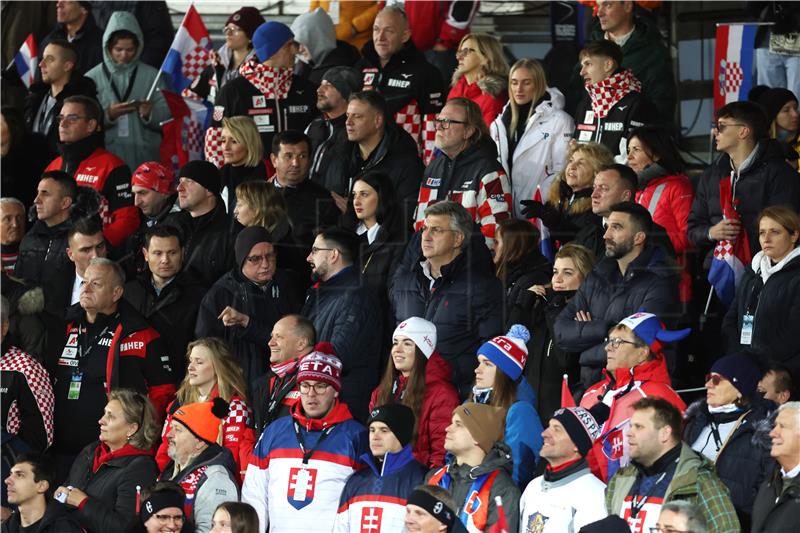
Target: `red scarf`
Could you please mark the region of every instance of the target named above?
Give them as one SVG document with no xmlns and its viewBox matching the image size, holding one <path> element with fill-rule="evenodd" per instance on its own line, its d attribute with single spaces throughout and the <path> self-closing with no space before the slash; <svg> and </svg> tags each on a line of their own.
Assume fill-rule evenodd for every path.
<svg viewBox="0 0 800 533">
<path fill-rule="evenodd" d="M 243 62 L 239 69 L 240 74 L 267 98 L 274 99 L 285 99 L 289 92 L 292 82 L 293 73 L 291 69 L 285 68 L 277 68 L 269 67 L 251 60 Z"/>
<path fill-rule="evenodd" d="M 115 458 L 130 456 L 153 455 L 152 450 L 145 450 L 137 448 L 128 443 L 127 443 L 122 447 L 114 451 L 111 451 L 106 444 L 101 442 L 95 450 L 92 468 L 93 473 L 96 473 L 101 465 Z"/>
<path fill-rule="evenodd" d="M 590 97 L 592 110 L 597 118 L 605 118 L 610 110 L 614 105 L 631 92 L 641 92 L 641 82 L 635 77 L 630 69 L 625 69 L 595 84 L 587 84 L 586 89 Z"/>
</svg>

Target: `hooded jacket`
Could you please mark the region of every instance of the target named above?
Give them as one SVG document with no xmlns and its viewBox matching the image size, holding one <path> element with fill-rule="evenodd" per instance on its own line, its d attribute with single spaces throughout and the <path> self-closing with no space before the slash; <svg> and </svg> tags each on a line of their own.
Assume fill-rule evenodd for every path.
<svg viewBox="0 0 800 533">
<path fill-rule="evenodd" d="M 311 56 L 310 61 L 298 60 L 295 66 L 295 73 L 302 77 L 309 79 L 315 86 L 319 85 L 326 71 L 330 68 L 336 66 L 352 66 L 360 57 L 358 49 L 346 42 L 337 39 L 331 17 L 320 7 L 297 16 L 290 26 L 297 42 L 303 44 L 308 50 Z"/>
<path fill-rule="evenodd" d="M 527 119 L 524 131 L 510 154 L 509 130 L 511 120 L 511 104 L 506 104 L 501 114 L 490 124 L 490 134 L 497 147 L 498 159 L 511 180 L 514 217 L 520 217 L 520 201 L 534 199 L 538 187 L 542 199 L 547 199 L 552 178 L 565 168 L 566 155 L 574 128 L 574 122 L 571 116 L 564 111 L 564 97 L 558 89 L 548 87 L 543 99 L 536 104 L 531 116 Z"/>
<path fill-rule="evenodd" d="M 160 161 L 161 124 L 171 116 L 163 96 L 159 90 L 154 91 L 150 100 L 153 105 L 150 115 L 146 118 L 140 116 L 138 110 L 112 120 L 108 113 L 108 109 L 111 104 L 135 100 L 142 101 L 146 99 L 158 72 L 155 68 L 140 61 L 144 40 L 142 31 L 134 15 L 126 11 L 117 11 L 111 15 L 103 36 L 103 61 L 87 72 L 86 76 L 94 81 L 97 87 L 98 102 L 105 111 L 104 122 L 106 148 L 119 157 L 133 170 L 146 161 Z M 112 59 L 109 49 L 112 34 L 121 30 L 126 30 L 136 35 L 139 44 L 131 61 L 127 64 L 115 63 Z M 158 88 L 164 89 L 168 88 L 162 77 L 158 84 Z"/>
<path fill-rule="evenodd" d="M 77 521 L 74 516 L 69 513 L 66 506 L 54 500 L 49 500 L 44 514 L 37 526 L 36 533 L 84 533 L 83 529 Z M 21 519 L 19 512 L 14 512 L 2 525 L 1 533 L 22 533 Z"/>
<path fill-rule="evenodd" d="M 508 92 L 507 83 L 505 79 L 498 76 L 489 75 L 484 77 L 477 81 L 472 83 L 467 82 L 466 76 L 460 77 L 452 87 L 449 92 L 447 100 L 460 97 L 466 98 L 473 101 L 478 104 L 482 112 L 484 120 L 487 125 L 491 125 L 508 101 Z"/>
</svg>

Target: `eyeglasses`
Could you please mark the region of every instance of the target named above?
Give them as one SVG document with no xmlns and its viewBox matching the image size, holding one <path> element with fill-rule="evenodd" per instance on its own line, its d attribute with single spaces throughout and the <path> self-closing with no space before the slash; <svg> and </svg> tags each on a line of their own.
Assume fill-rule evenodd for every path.
<svg viewBox="0 0 800 533">
<path fill-rule="evenodd" d="M 234 35 L 242 32 L 243 31 L 241 28 L 230 26 L 228 26 L 223 29 L 223 34 L 228 35 Z"/>
<path fill-rule="evenodd" d="M 87 117 L 74 114 L 70 114 L 68 115 L 60 115 L 56 116 L 56 123 L 60 124 L 62 122 L 66 122 L 69 124 L 75 123 L 76 121 L 89 118 Z"/>
<path fill-rule="evenodd" d="M 311 254 L 315 254 L 320 251 L 332 251 L 336 249 L 332 248 L 326 248 L 314 247 L 312 246 L 311 250 Z"/>
<path fill-rule="evenodd" d="M 324 383 L 316 383 L 312 385 L 306 382 L 300 382 L 299 385 L 299 390 L 301 394 L 309 394 L 312 388 L 316 394 L 320 395 L 324 394 L 328 389 L 331 385 Z"/>
<path fill-rule="evenodd" d="M 154 514 L 155 518 L 161 523 L 165 523 L 171 521 L 171 522 L 184 523 L 185 519 L 184 515 L 174 515 L 158 514 Z"/>
<path fill-rule="evenodd" d="M 453 232 L 456 230 L 435 226 L 429 226 L 423 225 L 420 230 L 421 233 L 425 233 L 427 230 L 431 235 L 436 236 L 440 236 L 446 232 Z"/>
<path fill-rule="evenodd" d="M 606 346 L 611 345 L 615 349 L 619 349 L 622 344 L 628 344 L 636 346 L 640 346 L 640 343 L 635 342 L 626 340 L 618 337 L 611 338 L 607 336 L 604 341 Z"/>
<path fill-rule="evenodd" d="M 725 378 L 722 376 L 718 374 L 714 373 L 710 373 L 705 376 L 705 383 L 711 382 L 713 386 L 718 386 Z"/>
<path fill-rule="evenodd" d="M 663 527 L 659 526 L 649 528 L 650 533 L 693 533 L 689 530 L 681 530 L 675 529 L 670 526 Z"/>
<path fill-rule="evenodd" d="M 730 123 L 726 124 L 724 123 L 714 122 L 711 126 L 713 130 L 715 130 L 721 133 L 723 133 L 727 127 L 732 126 L 746 127 L 746 124 L 736 123 Z"/>
<path fill-rule="evenodd" d="M 459 124 L 463 125 L 467 123 L 464 121 L 455 120 L 447 118 L 438 117 L 434 118 L 435 128 L 441 128 L 442 130 L 446 130 L 450 128 L 451 124 Z"/>
<path fill-rule="evenodd" d="M 269 253 L 271 254 L 247 256 L 245 259 L 248 263 L 254 266 L 259 265 L 264 261 L 268 263 L 274 262 L 276 259 L 276 253 Z"/>
<path fill-rule="evenodd" d="M 476 50 L 471 48 L 466 47 L 456 51 L 456 56 L 459 57 L 464 57 L 474 52 L 476 52 Z"/>
</svg>

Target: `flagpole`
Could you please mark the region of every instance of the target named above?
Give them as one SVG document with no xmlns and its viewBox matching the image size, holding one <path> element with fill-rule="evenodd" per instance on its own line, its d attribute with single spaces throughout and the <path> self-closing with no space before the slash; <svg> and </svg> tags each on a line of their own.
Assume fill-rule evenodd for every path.
<svg viewBox="0 0 800 533">
<path fill-rule="evenodd" d="M 163 60 L 161 66 L 158 71 L 156 76 L 150 89 L 145 100 L 148 101 L 150 100 L 153 94 L 160 79 L 169 51 Z M 186 12 L 179 27 L 179 31 L 184 24 L 188 15 L 189 11 L 194 4 L 194 2 L 191 2 L 189 7 Z"/>
<path fill-rule="evenodd" d="M 729 22 L 727 23 L 716 23 L 716 27 L 725 25 L 730 26 L 743 26 L 747 25 L 752 26 L 772 26 L 776 24 L 773 22 Z"/>
</svg>

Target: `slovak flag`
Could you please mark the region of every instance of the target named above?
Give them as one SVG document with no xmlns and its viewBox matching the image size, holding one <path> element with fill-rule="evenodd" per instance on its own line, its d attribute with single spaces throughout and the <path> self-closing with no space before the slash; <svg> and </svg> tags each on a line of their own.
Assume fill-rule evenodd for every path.
<svg viewBox="0 0 800 533">
<path fill-rule="evenodd" d="M 708 279 L 720 300 L 727 309 L 735 298 L 736 288 L 742 274 L 752 260 L 748 235 L 742 224 L 739 235 L 735 241 L 725 240 L 718 241 L 714 249 L 713 258 L 708 275 Z M 735 201 L 732 197 L 731 176 L 729 175 L 720 181 L 720 200 L 723 218 L 742 221 L 734 206 Z"/>
<path fill-rule="evenodd" d="M 541 219 L 532 219 L 532 221 L 539 231 L 540 235 L 540 242 L 539 240 L 540 251 L 544 257 L 548 259 L 551 263 L 554 262 L 554 254 L 552 241 L 550 235 L 549 230 Z M 539 202 L 544 203 L 542 196 L 540 187 L 538 185 L 534 196 L 534 200 Z"/>
<path fill-rule="evenodd" d="M 29 34 L 14 58 L 13 62 L 20 78 L 24 85 L 28 88 L 33 84 L 38 63 L 38 49 L 33 34 Z"/>
<path fill-rule="evenodd" d="M 720 24 L 717 26 L 714 71 L 714 110 L 718 109 L 730 102 L 747 100 L 748 94 L 753 84 L 752 73 L 754 60 L 755 38 L 758 26 L 753 24 Z"/>
<path fill-rule="evenodd" d="M 202 19 L 192 4 L 187 11 L 161 67 L 160 71 L 169 78 L 167 82 L 171 90 L 179 93 L 191 85 L 192 81 L 199 77 L 202 72 L 212 64 L 211 54 L 212 48 L 212 42 L 206 27 Z"/>
<path fill-rule="evenodd" d="M 497 512 L 497 519 L 495 523 L 486 530 L 486 533 L 510 533 L 511 530 L 509 526 L 502 502 L 501 496 L 496 496 L 495 500 Z"/>
<path fill-rule="evenodd" d="M 160 148 L 161 162 L 177 171 L 185 164 L 190 161 L 203 160 L 203 142 L 204 134 L 211 117 L 211 106 L 208 102 L 183 97 L 175 93 L 164 90 L 162 92 L 173 119 L 163 124 L 163 136 Z"/>
</svg>

